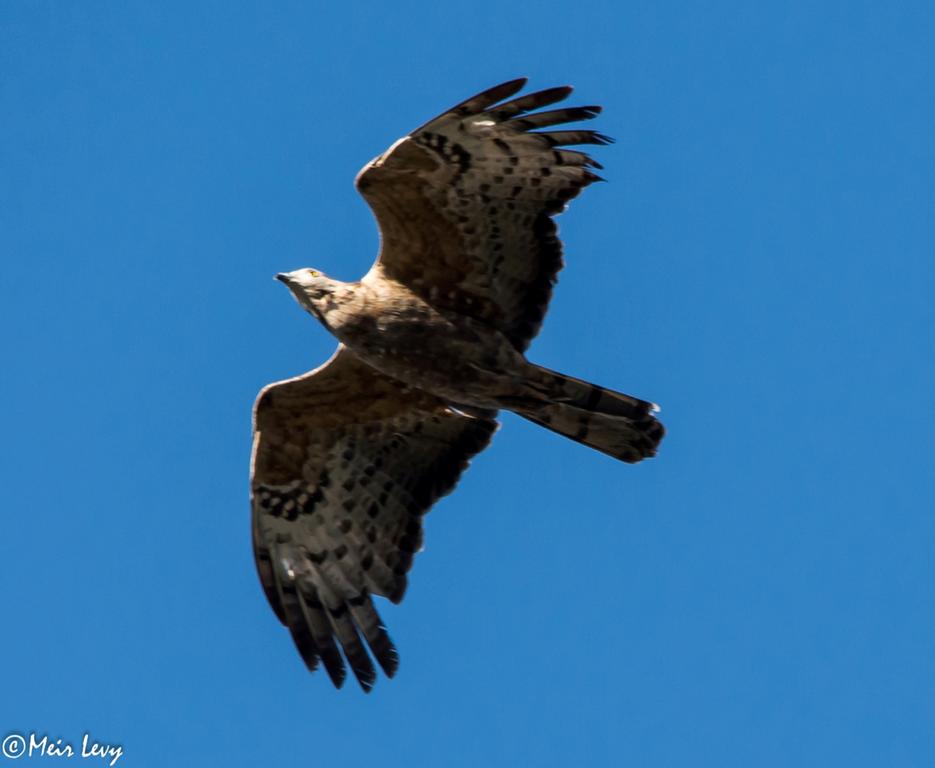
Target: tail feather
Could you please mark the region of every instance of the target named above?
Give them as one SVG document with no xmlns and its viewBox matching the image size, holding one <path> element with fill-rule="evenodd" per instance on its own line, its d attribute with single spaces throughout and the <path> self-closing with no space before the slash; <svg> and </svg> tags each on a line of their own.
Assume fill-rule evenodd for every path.
<svg viewBox="0 0 935 768">
<path fill-rule="evenodd" d="M 652 403 L 537 366 L 531 366 L 533 373 L 529 380 L 527 394 L 505 405 L 522 417 L 564 436 L 628 463 L 634 463 L 655 455 L 657 448 L 665 433 L 664 427 L 653 415 L 659 408 Z"/>
</svg>

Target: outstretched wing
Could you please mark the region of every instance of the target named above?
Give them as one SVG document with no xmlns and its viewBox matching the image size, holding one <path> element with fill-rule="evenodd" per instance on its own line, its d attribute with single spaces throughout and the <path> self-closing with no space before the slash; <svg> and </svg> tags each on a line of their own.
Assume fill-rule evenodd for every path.
<svg viewBox="0 0 935 768">
<path fill-rule="evenodd" d="M 538 332 L 562 263 L 562 247 L 552 218 L 584 187 L 600 178 L 589 169 L 601 167 L 587 155 L 561 146 L 608 143 L 610 138 L 591 130 L 533 130 L 596 117 L 601 107 L 593 106 L 531 112 L 567 98 L 571 87 L 551 88 L 506 101 L 524 86 L 525 78 L 496 86 L 454 107 L 394 144 L 387 152 L 367 165 L 358 176 L 356 185 L 375 213 L 381 232 L 381 254 L 369 275 L 390 277 L 405 284 L 433 305 L 467 314 L 500 329 L 521 352 Z"/>
<path fill-rule="evenodd" d="M 371 595 L 382 595 L 397 603 L 404 595 L 408 570 L 422 539 L 421 517 L 439 497 L 452 490 L 470 459 L 487 445 L 497 425 L 492 413 L 475 419 L 450 410 L 442 401 L 385 377 L 341 347 L 325 365 L 303 376 L 267 386 L 258 396 L 254 413 L 255 432 L 251 482 L 254 549 L 259 576 L 272 608 L 289 629 L 298 650 L 310 671 L 321 661 L 334 684 L 340 688 L 346 673 L 339 646 L 364 691 L 371 689 L 377 675 L 360 635 L 388 677 L 395 673 L 398 656 L 371 601 Z"/>
</svg>

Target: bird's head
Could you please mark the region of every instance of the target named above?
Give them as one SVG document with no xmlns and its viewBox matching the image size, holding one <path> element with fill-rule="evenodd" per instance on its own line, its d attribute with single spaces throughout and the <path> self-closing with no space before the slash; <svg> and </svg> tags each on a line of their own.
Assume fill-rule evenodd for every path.
<svg viewBox="0 0 935 768">
<path fill-rule="evenodd" d="M 317 270 L 308 268 L 304 268 L 285 273 L 276 274 L 275 278 L 287 286 L 301 306 L 319 318 L 324 301 L 333 294 L 336 282 Z"/>
</svg>

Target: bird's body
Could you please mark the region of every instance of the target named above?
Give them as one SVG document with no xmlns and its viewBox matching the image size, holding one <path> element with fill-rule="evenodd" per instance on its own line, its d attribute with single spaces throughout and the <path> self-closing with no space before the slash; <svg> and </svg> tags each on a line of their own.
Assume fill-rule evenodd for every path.
<svg viewBox="0 0 935 768">
<path fill-rule="evenodd" d="M 497 397 L 518 394 L 517 389 L 526 378 L 526 361 L 501 332 L 467 315 L 435 307 L 402 284 L 372 273 L 359 282 L 347 283 L 329 279 L 313 278 L 326 286 L 327 294 L 307 300 L 313 305 L 312 313 L 358 359 L 384 374 L 409 386 L 425 391 L 450 403 L 495 410 L 503 407 Z M 281 279 L 301 295 L 304 269 Z"/>
<path fill-rule="evenodd" d="M 406 590 L 408 569 L 422 542 L 421 518 L 438 498 L 452 490 L 472 457 L 487 445 L 497 427 L 496 412 L 506 408 L 539 425 L 630 464 L 654 455 L 664 432 L 651 403 L 540 367 L 526 360 L 525 351 L 541 325 L 563 256 L 552 218 L 583 188 L 599 178 L 589 169 L 599 167 L 588 155 L 560 146 L 608 143 L 607 136 L 588 130 L 537 131 L 533 129 L 596 117 L 598 106 L 533 112 L 566 97 L 570 88 L 555 88 L 508 100 L 526 81 L 517 80 L 492 88 L 454 107 L 399 141 L 363 169 L 356 184 L 377 215 L 382 240 L 379 259 L 361 281 L 343 284 L 309 268 L 278 275 L 302 306 L 339 340 L 337 352 L 324 366 L 301 376 L 267 386 L 257 398 L 252 466 L 253 544 L 261 583 L 276 614 L 289 629 L 298 650 L 310 671 L 322 663 L 335 685 L 344 683 L 346 660 L 365 691 L 377 677 L 366 647 L 388 676 L 394 675 L 399 658 L 371 601 L 374 594 L 398 602 Z"/>
</svg>

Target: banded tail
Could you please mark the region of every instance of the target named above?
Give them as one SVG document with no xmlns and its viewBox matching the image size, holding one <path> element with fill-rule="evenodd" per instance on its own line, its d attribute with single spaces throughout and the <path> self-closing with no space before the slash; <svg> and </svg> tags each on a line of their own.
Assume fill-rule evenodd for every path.
<svg viewBox="0 0 935 768">
<path fill-rule="evenodd" d="M 654 455 L 665 433 L 663 425 L 652 414 L 659 409 L 652 403 L 531 364 L 531 373 L 524 396 L 508 401 L 503 405 L 521 416 L 552 431 L 628 463 L 635 463 Z"/>
</svg>

